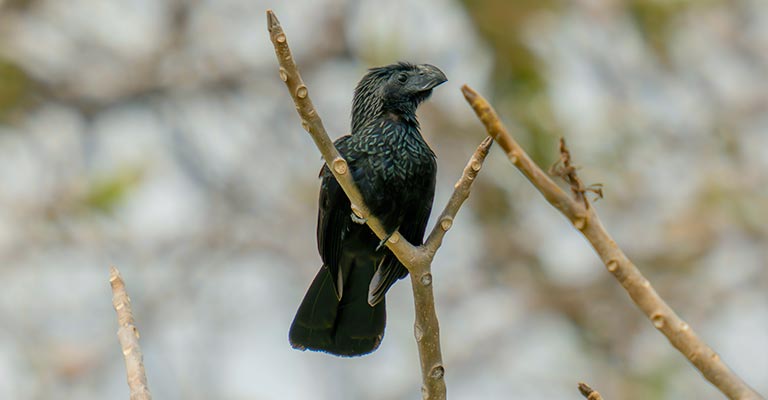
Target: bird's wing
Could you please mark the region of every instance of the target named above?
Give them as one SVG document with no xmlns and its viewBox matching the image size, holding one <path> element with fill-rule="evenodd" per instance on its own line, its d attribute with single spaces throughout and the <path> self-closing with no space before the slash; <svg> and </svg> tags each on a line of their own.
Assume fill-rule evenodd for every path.
<svg viewBox="0 0 768 400">
<path fill-rule="evenodd" d="M 421 200 L 419 207 L 409 210 L 405 215 L 402 223 L 399 228 L 399 233 L 412 244 L 415 246 L 421 245 L 423 240 L 424 235 L 431 211 L 434 194 L 434 177 L 433 175 L 432 182 L 424 186 L 425 191 Z M 398 280 L 403 278 L 408 275 L 408 270 L 403 266 L 391 251 L 386 250 L 386 254 L 383 258 L 372 279 L 369 286 L 368 302 L 372 307 L 379 303 L 384 297 L 388 289 Z"/>
<path fill-rule="evenodd" d="M 336 293 L 340 299 L 342 294 L 344 278 L 340 267 L 342 243 L 350 220 L 350 203 L 346 195 L 327 166 L 323 165 L 320 173 L 321 183 L 318 208 L 317 237 L 318 250 L 324 263 L 329 269 Z M 344 142 L 348 135 L 334 142 L 341 152 L 344 147 Z"/>
</svg>

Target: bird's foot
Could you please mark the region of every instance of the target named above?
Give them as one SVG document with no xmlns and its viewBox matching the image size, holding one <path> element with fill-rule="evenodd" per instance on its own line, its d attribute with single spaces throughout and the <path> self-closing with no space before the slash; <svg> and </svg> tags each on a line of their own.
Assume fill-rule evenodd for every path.
<svg viewBox="0 0 768 400">
<path fill-rule="evenodd" d="M 363 225 L 367 223 L 367 218 L 363 218 L 358 216 L 353 212 L 351 212 L 351 217 L 352 221 L 358 224 Z"/>
<path fill-rule="evenodd" d="M 384 238 L 382 239 L 378 245 L 375 250 L 377 252 L 386 246 L 386 242 L 387 242 L 394 232 L 393 232 L 389 234 Z"/>
<path fill-rule="evenodd" d="M 387 235 L 386 237 L 381 240 L 377 247 L 375 251 L 379 251 L 380 250 L 386 246 L 386 242 L 399 230 L 399 226 L 398 229 L 396 229 Z"/>
</svg>

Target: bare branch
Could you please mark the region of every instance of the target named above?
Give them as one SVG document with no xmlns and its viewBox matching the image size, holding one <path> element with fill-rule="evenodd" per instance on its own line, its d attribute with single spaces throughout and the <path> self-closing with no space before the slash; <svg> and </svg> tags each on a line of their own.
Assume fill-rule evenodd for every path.
<svg viewBox="0 0 768 400">
<path fill-rule="evenodd" d="M 436 400 L 446 399 L 446 390 L 439 336 L 439 326 L 434 306 L 431 266 L 435 253 L 440 246 L 445 233 L 451 228 L 453 219 L 464 201 L 468 197 L 471 185 L 480 169 L 492 142 L 484 139 L 470 160 L 455 188 L 454 192 L 425 244 L 417 247 L 407 241 L 397 232 L 393 233 L 386 242 L 387 246 L 410 272 L 415 306 L 414 334 L 417 342 L 422 374 L 422 394 L 425 399 Z M 270 35 L 280 67 L 279 71 L 280 77 L 285 83 L 294 102 L 304 128 L 310 134 L 329 168 L 350 200 L 352 211 L 359 217 L 365 219 L 368 225 L 381 240 L 388 236 L 378 218 L 371 214 L 351 176 L 347 163 L 340 155 L 330 139 L 310 99 L 307 87 L 303 82 L 290 51 L 285 34 L 276 16 L 271 10 L 267 10 L 267 22 Z"/>
<path fill-rule="evenodd" d="M 581 201 L 587 209 L 591 207 L 585 196 L 588 191 L 594 193 L 598 199 L 603 198 L 602 184 L 594 184 L 586 187 L 576 173 L 577 167 L 572 165 L 570 152 L 567 147 L 564 138 L 560 138 L 559 146 L 560 154 L 560 158 L 557 163 L 552 166 L 549 170 L 549 174 L 559 177 L 569 184 L 572 192 L 577 201 Z"/>
<path fill-rule="evenodd" d="M 479 146 L 467 164 L 463 171 L 462 175 L 455 185 L 455 189 L 452 195 L 425 243 L 424 247 L 433 254 L 438 250 L 442 243 L 442 240 L 445 234 L 452 226 L 453 220 L 464 201 L 469 197 L 471 185 L 479 172 L 493 142 L 489 136 Z"/>
<path fill-rule="evenodd" d="M 117 313 L 119 329 L 117 333 L 121 346 L 125 361 L 127 373 L 127 379 L 130 391 L 130 400 L 151 400 L 151 396 L 147 384 L 147 380 L 143 363 L 143 356 L 138 341 L 139 333 L 134 324 L 134 319 L 131 307 L 130 299 L 127 294 L 124 282 L 117 268 L 111 266 L 109 280 L 112 288 L 113 296 L 113 306 Z"/>
<path fill-rule="evenodd" d="M 350 200 L 352 211 L 359 217 L 367 220 L 367 224 L 380 239 L 384 239 L 388 235 L 378 218 L 372 216 L 351 176 L 347 163 L 339 154 L 328 135 L 318 114 L 310 98 L 307 88 L 300 75 L 288 45 L 286 36 L 276 16 L 272 11 L 268 9 L 267 14 L 268 28 L 280 67 L 279 72 L 280 78 L 284 81 L 295 104 L 303 127 L 311 136 L 329 168 Z M 405 240 L 398 240 L 399 234 L 395 233 L 386 244 L 399 259 L 415 259 L 416 248 Z"/>
<path fill-rule="evenodd" d="M 586 398 L 589 400 L 603 400 L 603 399 L 599 393 L 588 385 L 586 383 L 580 382 L 578 385 L 579 392 Z"/>
<path fill-rule="evenodd" d="M 495 112 L 485 99 L 465 84 L 462 89 L 466 99 L 485 126 L 488 133 L 503 148 L 511 162 L 519 169 L 554 207 L 561 211 L 588 240 L 601 258 L 609 272 L 613 274 L 634 302 L 660 332 L 714 385 L 723 393 L 731 399 L 761 399 L 762 397 L 751 388 L 722 361 L 716 352 L 709 347 L 671 308 L 658 294 L 648 281 L 628 258 L 604 228 L 595 211 L 583 194 L 583 185 L 578 181 L 569 182 L 572 188 L 579 184 L 576 198 L 571 197 L 556 185 L 539 167 L 534 164 L 525 152 L 508 133 Z M 567 154 L 570 163 L 570 156 L 563 143 L 561 155 Z M 566 171 L 574 176 L 576 171 Z"/>
</svg>

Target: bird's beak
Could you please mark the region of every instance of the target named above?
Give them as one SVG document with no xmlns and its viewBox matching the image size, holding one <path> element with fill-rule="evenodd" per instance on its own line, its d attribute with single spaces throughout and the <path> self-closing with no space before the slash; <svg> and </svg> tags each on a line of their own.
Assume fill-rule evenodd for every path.
<svg viewBox="0 0 768 400">
<path fill-rule="evenodd" d="M 414 84 L 417 88 L 418 91 L 428 91 L 441 84 L 447 81 L 445 74 L 441 70 L 434 66 L 429 64 L 418 65 L 419 72 L 418 79 L 415 80 Z"/>
</svg>

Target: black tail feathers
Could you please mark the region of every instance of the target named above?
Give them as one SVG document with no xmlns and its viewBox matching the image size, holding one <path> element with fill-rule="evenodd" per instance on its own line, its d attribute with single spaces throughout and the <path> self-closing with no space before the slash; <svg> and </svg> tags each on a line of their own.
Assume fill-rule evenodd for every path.
<svg viewBox="0 0 768 400">
<path fill-rule="evenodd" d="M 386 320 L 385 302 L 382 301 L 372 308 L 368 303 L 368 290 L 370 281 L 373 275 L 374 265 L 369 267 L 353 266 L 349 270 L 349 276 L 344 278 L 343 298 L 338 299 L 331 274 L 327 266 L 322 267 L 311 284 L 297 312 L 289 332 L 289 340 L 293 349 L 321 351 L 340 356 L 358 356 L 370 353 L 377 349 L 383 337 Z"/>
</svg>

